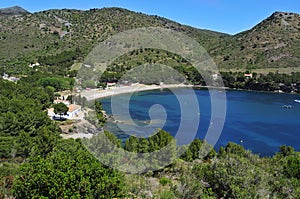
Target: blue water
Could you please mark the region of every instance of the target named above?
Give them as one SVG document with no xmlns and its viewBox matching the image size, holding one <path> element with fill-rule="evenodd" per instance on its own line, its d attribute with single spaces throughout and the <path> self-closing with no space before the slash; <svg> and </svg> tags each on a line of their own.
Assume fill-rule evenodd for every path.
<svg viewBox="0 0 300 199">
<path fill-rule="evenodd" d="M 218 150 L 219 146 L 225 146 L 229 142 L 233 142 L 241 144 L 247 149 L 249 149 L 254 153 L 264 156 L 272 156 L 279 150 L 279 146 L 284 145 L 293 146 L 296 150 L 300 150 L 300 103 L 295 103 L 293 99 L 300 99 L 300 95 L 288 94 L 281 94 L 261 92 L 250 92 L 244 91 L 228 90 L 226 93 L 227 100 L 226 104 L 227 106 L 226 117 L 223 130 L 214 148 Z M 181 121 L 181 114 L 180 105 L 175 95 L 168 89 L 162 90 L 154 90 L 135 93 L 130 98 L 129 110 L 131 117 L 138 126 L 142 129 L 150 119 L 149 112 L 150 107 L 157 104 L 161 105 L 165 109 L 167 117 L 163 129 L 175 136 Z M 195 90 L 199 105 L 199 115 L 191 115 L 194 120 L 200 121 L 197 132 L 196 137 L 203 139 L 206 134 L 210 122 L 211 112 L 211 102 L 209 92 L 206 90 Z M 121 130 L 113 123 L 109 123 L 106 128 L 116 134 L 119 138 L 125 139 L 129 136 Z M 111 103 L 111 98 L 105 98 L 100 100 L 104 109 L 108 114 L 112 114 Z M 188 88 L 178 88 L 177 93 L 187 96 L 191 94 Z M 121 104 L 122 100 L 128 97 L 128 93 L 122 95 L 114 96 L 114 100 L 119 100 Z M 140 128 L 136 128 L 129 133 L 142 137 L 144 132 L 138 132 Z M 292 109 L 283 108 L 282 105 L 292 105 Z M 188 137 L 190 132 L 186 128 L 186 134 Z M 118 114 L 113 116 L 118 119 Z M 145 134 L 144 137 L 150 136 Z"/>
</svg>

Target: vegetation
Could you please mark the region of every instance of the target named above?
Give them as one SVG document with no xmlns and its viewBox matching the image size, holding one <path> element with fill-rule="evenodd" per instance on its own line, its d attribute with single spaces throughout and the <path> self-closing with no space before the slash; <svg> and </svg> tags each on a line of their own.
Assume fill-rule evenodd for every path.
<svg viewBox="0 0 300 199">
<path fill-rule="evenodd" d="M 59 114 L 60 115 L 60 119 L 62 115 L 66 115 L 68 111 L 68 107 L 63 103 L 62 102 L 57 104 L 56 104 L 52 107 L 54 107 L 54 112 L 55 114 Z"/>
<path fill-rule="evenodd" d="M 13 185 L 13 194 L 18 198 L 107 198 L 120 197 L 124 196 L 123 189 L 122 175 L 117 171 L 115 171 L 100 164 L 78 141 L 68 140 L 60 140 L 55 147 L 52 152 L 48 154 L 46 158 L 37 157 L 22 165 L 21 170 L 21 176 L 16 179 Z"/>
<path fill-rule="evenodd" d="M 143 27 L 160 27 L 170 29 L 184 33 L 198 41 L 209 53 L 220 69 L 241 69 L 246 70 L 276 68 L 294 68 L 296 72 L 299 65 L 299 14 L 290 13 L 276 12 L 266 19 L 250 30 L 235 35 L 231 35 L 205 30 L 201 30 L 186 26 L 177 23 L 161 17 L 142 14 L 119 8 L 104 8 L 102 9 L 93 9 L 86 11 L 64 9 L 62 10 L 50 10 L 29 14 L 6 16 L 0 16 L 1 29 L 0 38 L 0 49 L 6 49 L 0 52 L 0 66 L 9 74 L 27 74 L 34 70 L 39 70 L 62 76 L 68 76 L 71 67 L 74 63 L 83 62 L 84 57 L 100 42 L 105 40 L 110 36 L 126 30 Z M 154 59 L 161 60 L 164 56 L 164 51 L 158 51 L 149 57 L 148 63 Z M 30 68 L 27 66 L 37 62 L 41 65 Z M 140 56 L 148 59 L 148 52 L 144 52 L 144 56 Z M 143 58 L 139 58 L 139 62 L 143 64 Z M 185 62 L 179 62 L 181 65 Z M 130 59 L 125 60 L 130 62 Z"/>
<path fill-rule="evenodd" d="M 103 165 L 88 152 L 79 141 L 69 140 L 64 140 L 59 136 L 60 130 L 53 121 L 50 120 L 44 110 L 53 102 L 47 101 L 54 95 L 53 90 L 31 85 L 25 82 L 21 82 L 17 84 L 11 82 L 0 80 L 1 91 L 0 94 L 0 155 L 1 160 L 0 169 L 0 198 L 7 197 L 12 195 L 17 198 L 79 198 L 83 197 L 92 198 L 105 198 L 122 197 L 124 194 L 123 190 L 124 184 L 122 180 L 122 174 Z M 54 108 L 60 113 L 67 111 L 65 104 L 58 104 Z"/>
<path fill-rule="evenodd" d="M 61 129 L 46 115 L 46 110 L 53 105 L 54 92 L 73 89 L 78 69 L 84 58 L 93 47 L 110 36 L 122 31 L 140 27 L 163 27 L 182 32 L 194 38 L 205 47 L 220 67 L 232 70 L 242 68 L 248 72 L 221 72 L 225 86 L 232 88 L 258 90 L 293 92 L 300 92 L 300 73 L 283 74 L 279 73 L 257 74 L 251 71 L 273 67 L 299 67 L 299 15 L 290 13 L 276 13 L 250 30 L 233 36 L 194 28 L 182 25 L 157 16 L 150 16 L 117 8 L 93 9 L 88 11 L 68 10 L 51 10 L 30 14 L 20 8 L 0 10 L 0 49 L 6 49 L 0 52 L 0 73 L 23 77 L 16 83 L 0 79 L 0 198 L 173 198 L 300 198 L 300 153 L 289 146 L 281 146 L 277 154 L 272 157 L 260 157 L 234 143 L 230 143 L 216 151 L 205 141 L 196 139 L 188 146 L 177 146 L 173 136 L 160 129 L 148 138 L 139 138 L 131 135 L 124 143 L 112 133 L 104 131 L 92 139 L 76 140 L 65 140 L 60 137 Z M 93 67 L 79 69 L 78 77 L 82 82 L 82 87 L 103 87 L 108 82 L 116 82 L 128 71 L 134 67 L 147 63 L 165 64 L 172 67 L 191 83 L 198 85 L 205 85 L 203 79 L 187 61 L 178 55 L 157 49 L 139 49 L 120 57 L 111 64 L 101 77 L 94 74 Z M 127 81 L 137 81 L 148 84 L 158 84 L 162 74 L 155 72 L 151 74 L 152 68 L 134 72 L 126 78 L 138 77 Z M 129 168 L 133 162 L 145 169 L 141 175 L 126 174 L 104 165 L 103 162 L 121 164 Z M 93 114 L 85 116 L 102 129 L 106 121 L 100 102 L 95 102 Z M 70 100 L 85 107 L 91 106 L 83 96 L 70 96 Z M 63 103 L 54 105 L 55 113 L 64 114 L 68 111 Z M 111 150 L 123 150 L 135 153 L 125 158 L 122 153 L 110 155 Z M 175 81 L 184 81 L 169 71 L 167 78 L 170 84 Z M 149 151 L 155 154 L 149 163 L 140 162 L 139 157 L 148 157 Z M 244 73 L 253 74 L 252 78 L 245 77 Z M 161 164 L 160 161 L 169 162 L 167 166 Z M 211 76 L 214 71 L 207 71 Z M 87 149 L 94 151 L 92 155 Z"/>
<path fill-rule="evenodd" d="M 221 75 L 225 86 L 230 88 L 243 89 L 251 90 L 266 91 L 278 91 L 280 90 L 287 93 L 294 92 L 300 93 L 300 72 L 294 72 L 290 75 L 277 73 L 273 73 L 271 72 L 265 75 L 261 74 L 253 73 L 251 78 L 245 77 L 245 74 L 249 73 L 251 73 L 246 71 L 246 73 L 238 72 L 222 72 Z"/>
<path fill-rule="evenodd" d="M 61 132 L 56 125 L 51 121 L 43 111 L 47 106 L 43 105 L 48 97 L 53 95 L 50 89 L 29 85 L 25 81 L 18 84 L 0 80 L 1 88 L 1 126 L 0 132 L 1 138 L 0 147 L 2 163 L 0 167 L 1 175 L 0 196 L 13 196 L 17 198 L 80 198 L 84 197 L 91 198 L 136 197 L 149 198 L 153 197 L 162 198 L 195 198 L 199 197 L 214 198 L 264 198 L 268 197 L 281 198 L 299 198 L 300 194 L 300 163 L 300 153 L 295 151 L 292 147 L 282 146 L 277 154 L 272 157 L 260 157 L 246 150 L 242 146 L 229 142 L 225 148 L 221 147 L 218 152 L 208 147 L 210 152 L 202 156 L 203 148 L 209 146 L 206 142 L 196 139 L 188 146 L 180 158 L 175 159 L 177 153 L 185 147 L 172 147 L 168 149 L 167 153 L 162 153 L 158 158 L 173 160 L 173 163 L 159 170 L 147 171 L 142 175 L 124 174 L 102 164 L 83 147 L 80 140 L 63 140 L 57 135 Z M 166 132 L 161 130 L 149 138 L 139 138 L 131 136 L 124 144 L 110 132 L 104 132 L 105 136 L 113 143 L 113 147 L 122 148 L 128 151 L 144 154 L 159 150 L 171 143 L 175 144 L 174 139 Z M 96 139 L 102 152 L 110 153 L 111 149 L 103 139 Z M 109 156 L 109 160 L 118 161 L 124 165 L 124 160 Z M 101 104 L 96 104 L 98 114 L 101 113 Z M 159 162 L 153 161 L 150 166 L 155 166 Z M 103 114 L 98 116 L 102 122 Z M 136 163 L 139 159 L 133 159 Z"/>
</svg>

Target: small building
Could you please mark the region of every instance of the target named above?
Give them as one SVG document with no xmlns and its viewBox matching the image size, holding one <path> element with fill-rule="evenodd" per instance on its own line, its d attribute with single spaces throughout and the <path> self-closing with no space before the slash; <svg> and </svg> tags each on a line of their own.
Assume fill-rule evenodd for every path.
<svg viewBox="0 0 300 199">
<path fill-rule="evenodd" d="M 214 81 L 218 79 L 218 74 L 214 74 L 213 73 L 212 78 Z"/>
<path fill-rule="evenodd" d="M 249 79 L 253 77 L 252 73 L 248 74 L 244 74 L 245 79 L 246 78 L 250 78 Z"/>
<path fill-rule="evenodd" d="M 39 67 L 40 65 L 37 61 L 36 63 L 30 64 L 29 67 L 32 68 L 36 66 Z"/>
<path fill-rule="evenodd" d="M 55 117 L 54 108 L 49 108 L 47 111 L 47 115 L 52 119 Z"/>
<path fill-rule="evenodd" d="M 116 88 L 116 84 L 114 81 L 113 83 L 107 82 L 106 89 L 111 89 Z"/>
<path fill-rule="evenodd" d="M 9 76 L 8 74 L 4 73 L 2 77 L 4 79 L 12 82 L 16 82 L 15 83 L 21 79 L 13 76 Z"/>
<path fill-rule="evenodd" d="M 67 106 L 71 105 L 70 104 L 70 101 L 67 100 L 57 99 L 55 101 L 54 99 L 54 104 L 63 103 Z"/>
<path fill-rule="evenodd" d="M 81 106 L 73 104 L 72 104 L 68 106 L 68 111 L 66 115 L 62 115 L 61 118 L 68 119 L 73 119 L 80 114 L 81 110 Z M 59 114 L 55 114 L 54 112 L 54 108 L 49 108 L 47 111 L 48 116 L 52 119 L 59 118 L 60 118 L 60 115 Z"/>
<path fill-rule="evenodd" d="M 67 119 L 71 119 L 77 116 L 78 116 L 78 115 L 81 111 L 81 106 L 79 105 L 72 104 L 68 106 L 69 110 L 68 109 L 67 115 L 65 115 Z"/>
</svg>

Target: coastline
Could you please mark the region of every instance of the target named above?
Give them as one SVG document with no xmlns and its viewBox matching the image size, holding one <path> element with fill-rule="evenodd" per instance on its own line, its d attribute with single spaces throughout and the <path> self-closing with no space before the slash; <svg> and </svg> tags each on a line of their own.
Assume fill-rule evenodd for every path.
<svg viewBox="0 0 300 199">
<path fill-rule="evenodd" d="M 259 92 L 277 94 L 290 94 L 299 95 L 299 93 L 273 92 L 275 91 L 263 91 L 244 89 L 240 89 L 225 87 L 219 87 L 203 86 L 187 84 L 174 84 L 152 85 L 148 85 L 136 83 L 129 86 L 121 86 L 103 90 L 98 89 L 84 90 L 80 93 L 81 96 L 86 98 L 89 101 L 104 98 L 110 97 L 116 95 L 144 91 L 161 89 L 168 88 L 187 88 L 206 89 L 210 89 L 208 88 L 216 89 L 220 89 L 228 91 L 242 91 L 255 92 Z"/>
<path fill-rule="evenodd" d="M 143 91 L 160 89 L 169 88 L 192 88 L 195 86 L 193 85 L 180 84 L 156 85 L 148 85 L 136 83 L 130 86 L 122 86 L 108 89 L 104 90 L 94 89 L 89 90 L 85 90 L 80 93 L 81 96 L 86 98 L 88 101 L 93 100 L 109 97 L 116 95 L 128 93 L 138 92 Z"/>
</svg>

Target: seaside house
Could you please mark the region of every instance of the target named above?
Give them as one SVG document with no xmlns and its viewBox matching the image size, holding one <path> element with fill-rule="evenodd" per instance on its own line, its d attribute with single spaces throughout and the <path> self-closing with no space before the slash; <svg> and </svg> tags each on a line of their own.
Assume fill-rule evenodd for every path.
<svg viewBox="0 0 300 199">
<path fill-rule="evenodd" d="M 244 74 L 244 77 L 248 79 L 251 79 L 253 77 L 252 73 L 248 74 Z"/>
<path fill-rule="evenodd" d="M 78 115 L 81 111 L 81 106 L 79 105 L 72 104 L 68 106 L 69 109 L 66 116 L 67 119 L 71 119 L 77 116 L 78 116 Z"/>
<path fill-rule="evenodd" d="M 73 119 L 81 113 L 81 107 L 80 105 L 70 104 L 68 107 L 68 111 L 66 115 L 62 115 L 61 117 L 67 119 Z M 51 119 L 60 118 L 60 116 L 59 115 L 54 113 L 54 108 L 50 108 L 46 111 L 48 111 L 48 115 Z"/>
<path fill-rule="evenodd" d="M 111 82 L 107 82 L 106 89 L 111 89 L 116 88 L 116 83 L 115 82 L 109 83 Z"/>
</svg>

